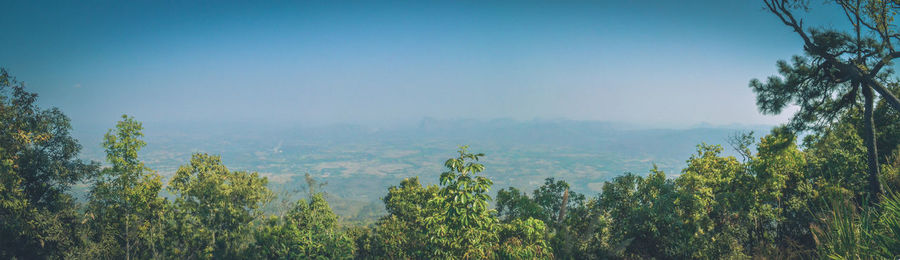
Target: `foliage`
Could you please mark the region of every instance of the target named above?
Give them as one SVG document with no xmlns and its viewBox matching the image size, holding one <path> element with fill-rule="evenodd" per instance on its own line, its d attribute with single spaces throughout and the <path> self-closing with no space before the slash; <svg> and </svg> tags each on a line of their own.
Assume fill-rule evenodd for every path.
<svg viewBox="0 0 900 260">
<path fill-rule="evenodd" d="M 858 202 L 863 200 L 868 193 L 864 188 L 866 184 L 866 177 L 862 174 L 866 169 L 864 147 L 861 139 L 849 124 L 837 123 L 819 133 L 808 136 L 804 141 L 809 165 L 812 169 L 808 171 L 810 175 L 808 178 L 816 182 L 818 186 L 822 187 L 823 195 L 830 200 L 847 197 L 853 198 Z"/>
<path fill-rule="evenodd" d="M 548 231 L 543 221 L 532 218 L 525 219 L 527 220 L 516 219 L 501 225 L 499 235 L 501 243 L 497 255 L 501 259 L 551 259 L 553 256 L 550 245 L 547 241 L 546 236 Z"/>
<path fill-rule="evenodd" d="M 497 215 L 504 221 L 510 221 L 518 219 L 526 219 L 531 218 L 543 220 L 549 220 L 550 217 L 536 201 L 528 197 L 527 193 L 521 191 L 514 187 L 510 187 L 499 190 L 497 195 L 496 204 Z"/>
<path fill-rule="evenodd" d="M 83 257 L 96 253 L 89 258 L 127 258 L 136 257 L 140 258 L 159 257 L 161 252 L 162 212 L 167 206 L 168 201 L 158 195 L 162 187 L 162 177 L 143 165 L 137 154 L 146 144 L 142 139 L 142 125 L 130 117 L 123 115 L 115 130 L 110 130 L 105 136 L 103 145 L 106 149 L 107 161 L 111 166 L 102 169 L 91 190 L 88 212 L 93 243 L 94 250 L 85 251 Z"/>
<path fill-rule="evenodd" d="M 417 177 L 404 179 L 400 185 L 388 188 L 388 195 L 384 197 L 384 204 L 389 214 L 377 222 L 376 228 L 368 244 L 369 250 L 360 254 L 367 256 L 381 256 L 394 259 L 403 258 L 425 258 L 429 253 L 426 247 L 426 233 L 425 218 L 430 215 L 433 210 L 427 207 L 428 201 L 437 196 L 439 188 L 434 185 L 423 187 Z"/>
<path fill-rule="evenodd" d="M 497 196 L 497 213 L 504 223 L 508 224 L 527 221 L 531 218 L 540 220 L 548 226 L 548 234 L 549 246 L 554 249 L 553 254 L 559 258 L 570 258 L 575 256 L 579 243 L 588 240 L 588 236 L 597 227 L 593 222 L 593 212 L 586 207 L 584 195 L 569 190 L 569 184 L 565 181 L 552 178 L 546 178 L 544 184 L 533 191 L 531 198 L 514 187 L 500 190 Z"/>
<path fill-rule="evenodd" d="M 389 188 L 388 195 L 384 198 L 385 206 L 389 214 L 381 219 L 370 233 L 360 235 L 358 244 L 361 249 L 358 258 L 388 258 L 392 259 L 405 258 L 479 259 L 488 258 L 552 258 L 552 250 L 547 239 L 547 228 L 543 221 L 531 218 L 523 220 L 512 219 L 507 223 L 500 223 L 495 211 L 488 207 L 489 197 L 487 193 L 492 183 L 490 179 L 480 175 L 485 166 L 476 162 L 484 155 L 469 153 L 466 146 L 461 146 L 457 157 L 448 159 L 444 165 L 448 170 L 441 175 L 440 187 L 434 185 L 423 187 L 415 177 L 403 180 L 400 185 Z"/>
<path fill-rule="evenodd" d="M 461 146 L 458 157 L 448 159 L 444 165 L 449 170 L 441 174 L 440 181 L 442 186 L 437 195 L 429 200 L 426 205 L 430 210 L 429 215 L 425 218 L 426 230 L 426 241 L 430 257 L 447 258 L 485 258 L 492 257 L 492 250 L 498 244 L 497 229 L 498 220 L 488 205 L 490 198 L 487 192 L 492 184 L 491 180 L 483 176 L 476 175 L 484 170 L 484 166 L 476 161 L 484 154 L 472 154 L 467 151 L 467 146 Z"/>
<path fill-rule="evenodd" d="M 254 172 L 230 171 L 222 163 L 220 157 L 200 153 L 192 155 L 190 163 L 180 167 L 170 182 L 168 188 L 176 197 L 174 201 L 173 223 L 170 249 L 173 256 L 180 258 L 226 258 L 235 257 L 249 246 L 242 243 L 245 239 L 250 222 L 260 215 L 259 208 L 269 200 L 271 192 L 267 189 L 267 179 Z"/>
<path fill-rule="evenodd" d="M 893 193 L 882 200 L 876 208 L 859 208 L 846 200 L 835 200 L 821 221 L 821 228 L 814 226 L 820 255 L 832 259 L 890 259 L 900 255 L 900 197 Z"/>
<path fill-rule="evenodd" d="M 79 214 L 74 199 L 67 192 L 73 185 L 93 176 L 98 166 L 94 163 L 87 163 L 76 158 L 82 147 L 70 135 L 70 119 L 56 108 L 42 109 L 36 105 L 37 95 L 26 91 L 23 83 L 19 82 L 4 69 L 0 68 L 0 239 L 0 258 L 21 258 L 26 259 L 59 258 L 79 246 L 80 242 L 73 230 L 79 229 Z"/>
<path fill-rule="evenodd" d="M 790 104 L 799 108 L 792 118 L 789 127 L 795 131 L 809 129 L 822 130 L 849 112 L 853 117 L 862 113 L 862 120 L 858 124 L 866 148 L 868 193 L 870 202 L 879 199 L 884 187 L 880 182 L 880 161 L 883 157 L 878 150 L 877 125 L 875 116 L 876 92 L 881 102 L 890 106 L 894 112 L 900 112 L 900 101 L 892 88 L 896 81 L 892 71 L 893 60 L 900 57 L 900 53 L 894 49 L 897 39 L 897 25 L 894 17 L 900 8 L 896 1 L 870 0 L 840 0 L 834 1 L 849 22 L 849 26 L 828 29 L 804 28 L 803 20 L 795 13 L 808 10 L 808 1 L 784 0 L 764 0 L 765 8 L 802 38 L 804 52 L 802 56 L 794 56 L 790 64 L 785 61 L 778 61 L 777 66 L 781 76 L 772 76 L 764 83 L 756 79 L 751 80 L 750 86 L 757 95 L 757 104 L 761 112 L 769 114 L 778 114 Z M 890 150 L 896 147 L 886 147 Z"/>
<path fill-rule="evenodd" d="M 610 255 L 605 257 L 645 257 L 669 255 L 673 257 L 679 255 L 676 245 L 684 245 L 688 242 L 685 232 L 680 232 L 683 228 L 674 215 L 678 211 L 674 210 L 676 194 L 674 184 L 671 180 L 667 180 L 664 173 L 654 169 L 650 176 L 645 178 L 629 173 L 615 178 L 604 186 L 598 200 L 599 209 L 607 216 L 610 222 L 606 231 L 608 235 L 607 241 L 601 241 L 607 248 L 600 251 Z"/>
<path fill-rule="evenodd" d="M 254 232 L 255 242 L 254 249 L 255 257 L 259 258 L 280 259 L 346 259 L 352 258 L 355 245 L 349 236 L 343 233 L 337 225 L 338 220 L 321 193 L 314 195 L 309 203 L 303 200 L 298 201 L 295 207 L 282 218 L 270 217 Z"/>
<path fill-rule="evenodd" d="M 894 109 L 884 100 L 879 100 L 873 114 L 875 126 L 878 131 L 876 142 L 880 152 L 879 159 L 881 164 L 887 164 L 891 163 L 891 156 L 900 151 L 900 112 Z M 900 84 L 894 83 L 889 85 L 892 92 L 900 94 Z"/>
<path fill-rule="evenodd" d="M 274 198 L 267 179 L 254 172 L 228 170 L 218 156 L 197 153 L 168 180 L 171 201 L 160 194 L 164 178 L 145 166 L 138 154 L 145 145 L 141 123 L 126 115 L 104 137 L 107 167 L 76 159 L 80 146 L 69 135 L 69 120 L 57 109 L 42 110 L 34 104 L 37 97 L 0 69 L 0 241 L 0 258 L 23 259 L 67 258 L 216 259 L 385 259 L 615 259 L 658 258 L 666 259 L 789 258 L 880 259 L 900 255 L 900 196 L 892 192 L 875 199 L 870 177 L 871 149 L 860 108 L 849 106 L 833 110 L 837 115 L 822 122 L 820 113 L 798 114 L 801 123 L 826 122 L 811 128 L 802 145 L 796 144 L 798 123 L 776 128 L 758 140 L 749 133 L 732 139 L 740 159 L 725 155 L 722 146 L 700 144 L 678 176 L 668 176 L 654 166 L 647 175 L 625 174 L 606 181 L 600 193 L 589 198 L 572 190 L 567 182 L 550 177 L 530 194 L 512 186 L 498 191 L 496 209 L 490 208 L 492 180 L 484 176 L 483 154 L 470 153 L 467 146 L 460 147 L 458 155 L 445 161 L 439 184 L 424 186 L 413 176 L 388 189 L 383 201 L 387 214 L 370 226 L 350 226 L 333 213 L 320 184 L 307 173 L 308 201 L 283 198 L 286 206 L 266 217 L 262 207 Z M 808 67 L 826 65 L 815 59 L 787 66 L 786 83 L 774 79 L 761 89 L 766 109 L 784 107 L 788 101 L 803 103 L 808 91 L 854 91 L 841 84 L 804 81 L 832 79 Z M 894 149 L 876 159 L 881 163 L 878 178 L 890 192 L 900 187 L 900 150 Z M 876 130 L 891 135 L 897 132 L 896 111 L 886 110 L 882 99 L 874 116 Z M 67 191 L 77 183 L 91 184 L 87 206 L 78 205 Z M 881 135 L 877 144 L 896 145 L 897 137 Z M 823 34 L 817 41 L 840 36 Z"/>
</svg>

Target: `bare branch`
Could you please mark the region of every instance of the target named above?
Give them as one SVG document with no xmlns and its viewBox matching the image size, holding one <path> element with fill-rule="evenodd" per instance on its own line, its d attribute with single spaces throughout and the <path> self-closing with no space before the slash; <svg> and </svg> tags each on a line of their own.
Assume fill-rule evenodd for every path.
<svg viewBox="0 0 900 260">
<path fill-rule="evenodd" d="M 888 56 L 878 62 L 872 69 L 869 73 L 869 77 L 870 76 L 878 75 L 877 74 L 885 65 L 893 60 L 893 59 L 900 58 L 900 52 L 891 52 Z"/>
<path fill-rule="evenodd" d="M 865 83 L 871 87 L 897 111 L 900 111 L 900 100 L 888 89 L 878 81 L 867 77 Z"/>
</svg>

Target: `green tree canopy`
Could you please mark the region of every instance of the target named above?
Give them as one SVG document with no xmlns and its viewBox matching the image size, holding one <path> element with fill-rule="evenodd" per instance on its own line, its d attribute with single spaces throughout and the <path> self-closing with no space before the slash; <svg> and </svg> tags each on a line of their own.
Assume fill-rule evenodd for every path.
<svg viewBox="0 0 900 260">
<path fill-rule="evenodd" d="M 110 129 L 104 137 L 103 145 L 106 151 L 106 158 L 110 166 L 103 169 L 93 185 L 90 196 L 89 211 L 91 221 L 92 237 L 96 242 L 94 250 L 83 253 L 90 254 L 100 254 L 93 257 L 129 258 L 136 257 L 141 258 L 158 257 L 162 249 L 158 247 L 162 230 L 162 213 L 168 201 L 158 195 L 162 187 L 162 177 L 148 168 L 140 161 L 138 153 L 146 144 L 142 139 L 142 124 L 123 114 L 122 120 L 118 122 L 115 129 Z"/>
<path fill-rule="evenodd" d="M 174 220 L 172 250 L 174 256 L 182 258 L 221 258 L 234 257 L 247 248 L 247 244 L 241 244 L 242 237 L 248 234 L 245 230 L 253 220 L 262 213 L 258 209 L 271 199 L 271 193 L 267 187 L 267 179 L 254 172 L 230 171 L 223 165 L 220 157 L 201 153 L 193 154 L 190 163 L 180 167 L 170 182 L 168 188 L 176 197 L 174 203 Z"/>
<path fill-rule="evenodd" d="M 78 214 L 72 197 L 66 193 L 73 185 L 95 175 L 98 164 L 88 163 L 76 158 L 81 147 L 70 134 L 70 119 L 56 108 L 42 109 L 35 104 L 38 95 L 26 91 L 23 83 L 19 82 L 4 69 L 0 68 L 0 239 L 0 258 L 16 258 L 33 259 L 62 257 L 65 252 L 78 246 L 78 239 L 71 231 L 77 228 Z"/>
<path fill-rule="evenodd" d="M 795 12 L 806 10 L 808 6 L 806 1 L 790 0 L 764 0 L 765 7 L 803 40 L 804 56 L 794 56 L 791 63 L 779 60 L 778 67 L 781 77 L 775 76 L 769 77 L 765 83 L 756 79 L 750 81 L 750 86 L 757 95 L 757 105 L 762 113 L 778 114 L 791 103 L 799 108 L 792 118 L 790 127 L 795 130 L 804 130 L 810 128 L 820 129 L 833 122 L 846 111 L 863 111 L 863 137 L 867 150 L 867 170 L 870 194 L 875 198 L 884 191 L 879 179 L 879 157 L 874 116 L 876 94 L 896 111 L 900 111 L 900 101 L 889 87 L 896 80 L 891 69 L 894 59 L 900 58 L 900 52 L 896 51 L 894 45 L 900 38 L 894 17 L 900 7 L 895 1 L 875 0 L 834 0 L 846 16 L 850 30 L 805 28 L 802 20 Z"/>
<path fill-rule="evenodd" d="M 338 217 L 332 211 L 322 194 L 318 193 L 313 195 L 309 203 L 304 200 L 299 201 L 283 218 L 271 217 L 263 223 L 254 235 L 256 242 L 254 249 L 256 257 L 271 259 L 348 259 L 353 257 L 355 242 L 338 227 Z"/>
<path fill-rule="evenodd" d="M 484 154 L 478 154 L 468 153 L 468 146 L 461 146 L 458 152 L 458 157 L 448 159 L 444 164 L 447 170 L 440 175 L 441 188 L 436 196 L 428 201 L 428 206 L 434 210 L 425 220 L 427 227 L 427 240 L 429 244 L 429 248 L 434 257 L 445 258 L 487 258 L 492 256 L 493 248 L 497 245 L 498 241 L 496 230 L 498 221 L 488 205 L 491 196 L 487 194 L 493 182 L 489 179 L 478 174 L 484 170 L 484 165 L 477 162 Z"/>
</svg>

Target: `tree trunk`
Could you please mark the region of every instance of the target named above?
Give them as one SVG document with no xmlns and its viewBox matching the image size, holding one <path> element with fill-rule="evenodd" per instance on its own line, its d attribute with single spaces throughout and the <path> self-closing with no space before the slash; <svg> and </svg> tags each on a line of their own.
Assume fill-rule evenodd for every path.
<svg viewBox="0 0 900 260">
<path fill-rule="evenodd" d="M 557 224 L 556 229 L 559 235 L 562 236 L 564 242 L 563 247 L 560 251 L 561 251 L 563 255 L 562 257 L 571 256 L 572 241 L 572 237 L 569 232 L 565 225 L 565 218 L 569 196 L 569 188 L 567 187 L 564 192 L 559 213 L 558 214 Z"/>
<path fill-rule="evenodd" d="M 864 122 L 865 133 L 864 142 L 867 149 L 868 172 L 870 196 L 871 202 L 877 201 L 882 193 L 883 189 L 879 179 L 879 173 L 878 156 L 873 115 L 874 105 L 874 97 L 871 86 L 866 84 L 862 86 L 865 99 Z"/>
<path fill-rule="evenodd" d="M 125 241 L 126 245 L 125 252 L 126 256 L 125 259 L 128 260 L 130 259 L 130 245 L 129 226 L 129 220 L 127 215 L 126 214 L 124 223 L 125 229 Z"/>
<path fill-rule="evenodd" d="M 565 218 L 566 210 L 567 205 L 569 196 L 569 191 L 567 187 L 564 192 L 561 204 L 560 210 L 558 216 L 558 220 L 557 220 L 560 226 L 562 226 Z"/>
</svg>

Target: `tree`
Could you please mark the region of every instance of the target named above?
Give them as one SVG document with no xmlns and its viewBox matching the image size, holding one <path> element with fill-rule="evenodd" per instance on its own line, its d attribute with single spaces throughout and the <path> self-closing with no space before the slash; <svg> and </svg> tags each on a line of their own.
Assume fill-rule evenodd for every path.
<svg viewBox="0 0 900 260">
<path fill-rule="evenodd" d="M 370 253 L 374 256 L 382 256 L 390 258 L 425 258 L 430 254 L 426 248 L 427 236 L 427 228 L 424 219 L 431 214 L 432 209 L 428 207 L 428 202 L 438 195 L 439 188 L 435 185 L 424 187 L 420 184 L 418 177 L 404 179 L 399 186 L 393 186 L 388 189 L 388 194 L 383 199 L 388 215 L 378 221 L 372 242 L 374 242 L 373 249 Z"/>
<path fill-rule="evenodd" d="M 515 220 L 521 220 L 531 218 L 546 220 L 550 219 L 550 217 L 537 202 L 528 197 L 527 193 L 521 191 L 514 187 L 510 187 L 499 190 L 497 195 L 496 204 L 497 215 L 505 222 L 509 222 Z"/>
<path fill-rule="evenodd" d="M 91 253 L 103 254 L 95 257 L 123 258 L 128 259 L 135 257 L 141 258 L 160 257 L 161 249 L 156 246 L 161 239 L 162 225 L 161 217 L 168 201 L 158 196 L 162 186 L 162 177 L 145 166 L 138 156 L 139 151 L 147 144 L 140 138 L 143 136 L 141 123 L 124 114 L 114 130 L 110 129 L 104 138 L 103 146 L 105 147 L 107 161 L 111 166 L 103 169 L 94 184 L 90 194 L 89 212 L 93 231 L 91 235 L 100 247 Z M 115 245 L 110 247 L 103 245 Z"/>
<path fill-rule="evenodd" d="M 26 91 L 23 83 L 19 82 L 4 69 L 0 68 L 0 239 L 0 258 L 21 258 L 26 259 L 59 258 L 79 244 L 77 236 L 73 231 L 77 229 L 79 216 L 73 198 L 66 193 L 74 184 L 94 176 L 99 165 L 76 159 L 81 147 L 70 134 L 71 127 L 69 118 L 56 108 L 42 109 L 35 104 L 38 95 Z"/>
<path fill-rule="evenodd" d="M 433 257 L 444 258 L 485 258 L 492 257 L 493 249 L 498 241 L 496 226 L 498 221 L 488 205 L 490 198 L 487 193 L 493 182 L 489 179 L 477 174 L 484 170 L 484 165 L 476 162 L 485 154 L 478 154 L 468 153 L 468 146 L 460 146 L 458 157 L 448 159 L 444 165 L 448 170 L 442 173 L 440 177 L 441 188 L 437 196 L 428 201 L 428 206 L 434 210 L 432 214 L 425 218 L 427 229 L 427 242 Z"/>
<path fill-rule="evenodd" d="M 223 165 L 220 157 L 201 153 L 193 154 L 189 164 L 181 166 L 176 172 L 169 184 L 169 189 L 176 197 L 174 203 L 174 224 L 172 237 L 169 237 L 173 258 L 226 258 L 233 257 L 250 245 L 242 244 L 242 236 L 250 234 L 245 230 L 250 222 L 262 213 L 258 209 L 271 198 L 271 193 L 266 186 L 268 180 L 255 172 L 230 171 Z"/>
<path fill-rule="evenodd" d="M 869 192 L 874 199 L 884 191 L 879 179 L 878 154 L 873 116 L 876 93 L 896 111 L 900 111 L 900 101 L 887 86 L 893 71 L 889 68 L 895 59 L 900 57 L 900 52 L 896 51 L 894 45 L 900 38 L 894 18 L 900 4 L 894 1 L 872 0 L 835 0 L 847 17 L 852 29 L 848 31 L 809 29 L 803 27 L 803 21 L 794 15 L 794 11 L 807 9 L 806 1 L 788 0 L 764 0 L 766 8 L 803 39 L 804 56 L 794 56 L 791 65 L 784 61 L 778 61 L 779 72 L 783 77 L 771 76 L 765 84 L 755 78 L 749 85 L 757 94 L 757 104 L 762 113 L 777 114 L 791 102 L 800 109 L 793 117 L 790 125 L 793 130 L 804 130 L 810 127 L 821 127 L 833 121 L 845 110 L 859 106 L 862 98 L 864 119 L 864 139 L 867 149 Z"/>
<path fill-rule="evenodd" d="M 796 146 L 796 136 L 786 127 L 777 127 L 770 134 L 759 139 L 756 155 L 751 155 L 750 161 L 744 164 L 750 175 L 741 192 L 746 193 L 748 240 L 744 243 L 748 253 L 756 255 L 766 255 L 778 258 L 797 258 L 805 254 L 804 250 L 814 247 L 808 225 L 815 220 L 813 204 L 820 201 L 812 173 L 808 172 L 811 168 L 806 155 Z"/>
<path fill-rule="evenodd" d="M 804 143 L 807 165 L 807 171 L 806 182 L 814 183 L 819 194 L 827 201 L 840 200 L 851 198 L 860 203 L 871 198 L 866 188 L 868 183 L 867 176 L 858 173 L 865 172 L 867 168 L 864 142 L 852 125 L 845 123 L 836 123 L 818 134 L 810 135 L 805 138 Z"/>
<path fill-rule="evenodd" d="M 545 223 L 537 219 L 531 218 L 525 219 L 516 219 L 501 225 L 499 233 L 500 247 L 496 256 L 501 259 L 553 259 L 552 248 L 546 238 L 548 231 Z"/>
<path fill-rule="evenodd" d="M 555 180 L 553 177 L 545 179 L 545 183 L 532 193 L 536 203 L 542 208 L 544 213 L 548 218 L 542 220 L 546 223 L 561 223 L 565 220 L 567 208 L 574 208 L 583 206 L 584 200 L 584 196 L 576 192 L 570 192 L 568 183 L 562 180 Z"/>
<path fill-rule="evenodd" d="M 747 241 L 749 221 L 746 216 L 752 206 L 752 200 L 747 200 L 747 193 L 752 191 L 752 177 L 738 160 L 732 156 L 721 157 L 722 146 L 701 144 L 698 148 L 697 154 L 691 156 L 681 174 L 675 182 L 678 194 L 677 201 L 678 211 L 685 222 L 686 231 L 690 238 L 686 246 L 678 252 L 685 257 L 702 258 L 728 258 L 745 256 L 744 241 Z"/>
<path fill-rule="evenodd" d="M 685 250 L 688 240 L 688 234 L 684 230 L 681 222 L 690 222 L 689 219 L 678 218 L 675 200 L 678 198 L 674 181 L 665 178 L 665 173 L 654 168 L 646 178 L 629 173 L 615 178 L 605 184 L 598 200 L 599 207 L 611 221 L 607 230 L 609 240 L 602 243 L 606 248 L 598 251 L 603 254 L 608 254 L 596 258 L 620 257 L 633 258 L 664 257 L 669 258 L 689 258 L 690 255 L 684 256 Z"/>
<path fill-rule="evenodd" d="M 371 233 L 358 236 L 363 241 L 359 242 L 361 251 L 359 258 L 421 259 L 436 258 L 453 258 L 474 259 L 515 257 L 534 258 L 551 258 L 553 250 L 547 240 L 547 228 L 543 221 L 531 218 L 523 219 L 511 219 L 506 223 L 500 223 L 495 211 L 487 207 L 490 197 L 488 193 L 492 180 L 478 174 L 484 170 L 484 166 L 476 162 L 484 155 L 469 153 L 466 146 L 461 146 L 457 157 L 448 159 L 445 164 L 448 170 L 441 174 L 440 187 L 435 185 L 423 187 L 416 178 L 404 179 L 399 186 L 392 186 L 384 200 L 388 215 L 380 219 Z"/>
<path fill-rule="evenodd" d="M 876 144 L 880 151 L 879 163 L 882 164 L 890 163 L 891 156 L 900 150 L 900 111 L 895 110 L 883 99 L 877 103 L 873 117 L 874 117 L 875 129 L 879 130 L 877 137 Z M 891 84 L 890 89 L 895 93 L 900 93 L 900 84 Z"/>
<path fill-rule="evenodd" d="M 321 193 L 312 195 L 309 203 L 301 199 L 283 218 L 271 217 L 254 233 L 256 244 L 254 245 L 255 257 L 261 259 L 349 259 L 353 257 L 355 243 L 338 228 L 338 218 L 333 212 Z"/>
<path fill-rule="evenodd" d="M 546 178 L 544 184 L 533 191 L 532 199 L 524 193 L 513 187 L 500 190 L 497 196 L 497 214 L 505 223 L 510 224 L 516 221 L 526 221 L 530 218 L 540 220 L 548 226 L 548 230 L 551 234 L 550 245 L 554 250 L 554 256 L 560 258 L 568 258 L 572 257 L 579 241 L 585 239 L 580 235 L 591 234 L 589 225 L 594 221 L 588 216 L 590 214 L 584 204 L 585 196 L 569 190 L 569 184 L 565 181 L 552 178 Z"/>
</svg>

